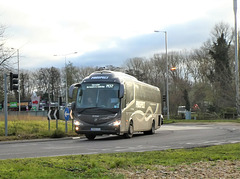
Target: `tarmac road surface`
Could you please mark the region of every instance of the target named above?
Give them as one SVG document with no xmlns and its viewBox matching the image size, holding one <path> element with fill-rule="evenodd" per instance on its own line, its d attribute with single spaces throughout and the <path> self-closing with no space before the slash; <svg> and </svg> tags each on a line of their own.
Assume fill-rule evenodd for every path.
<svg viewBox="0 0 240 179">
<path fill-rule="evenodd" d="M 51 139 L 34 140 L 14 141 L 0 142 L 0 159 L 21 158 L 46 157 L 51 156 L 79 155 L 104 153 L 127 152 L 138 152 L 159 150 L 183 148 L 188 148 L 199 147 L 232 143 L 240 143 L 240 124 L 232 123 L 221 123 L 199 124 L 194 123 L 190 124 L 180 123 L 175 124 L 167 124 L 158 129 L 154 135 L 145 135 L 142 133 L 135 134 L 132 139 L 124 139 L 123 137 L 114 135 L 108 136 L 97 136 L 94 141 L 89 141 L 85 138 L 79 138 L 77 137 L 73 138 Z"/>
</svg>

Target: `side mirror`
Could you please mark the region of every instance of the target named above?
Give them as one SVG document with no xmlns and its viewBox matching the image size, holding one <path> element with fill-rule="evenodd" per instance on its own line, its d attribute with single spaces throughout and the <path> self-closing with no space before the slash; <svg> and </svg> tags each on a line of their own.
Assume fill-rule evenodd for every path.
<svg viewBox="0 0 240 179">
<path fill-rule="evenodd" d="M 122 84 L 120 84 L 119 94 L 119 98 L 123 98 L 124 94 L 124 85 Z"/>
<path fill-rule="evenodd" d="M 69 98 L 71 98 L 72 100 L 74 92 L 76 89 L 76 88 L 82 86 L 78 83 L 76 84 L 72 84 L 69 89 L 69 94 L 68 92 L 69 96 L 68 94 Z"/>
</svg>

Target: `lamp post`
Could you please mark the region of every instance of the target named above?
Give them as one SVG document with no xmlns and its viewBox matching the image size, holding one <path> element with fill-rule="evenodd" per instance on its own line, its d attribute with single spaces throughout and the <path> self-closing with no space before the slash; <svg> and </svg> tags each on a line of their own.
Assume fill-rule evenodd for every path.
<svg viewBox="0 0 240 179">
<path fill-rule="evenodd" d="M 166 53 L 165 51 L 166 55 L 166 94 L 167 108 L 167 118 L 169 121 L 169 95 L 168 90 L 169 92 L 168 87 L 168 77 L 169 79 L 168 70 L 169 70 L 168 67 L 168 59 L 167 44 L 167 31 L 160 31 L 157 30 L 153 31 L 158 33 L 159 32 L 165 33 L 165 47 Z"/>
<path fill-rule="evenodd" d="M 53 55 L 56 56 L 64 56 L 65 58 L 65 66 L 66 80 L 65 90 L 66 92 L 65 91 L 66 98 L 65 103 L 66 101 L 65 107 L 67 107 L 68 102 L 68 98 L 67 85 L 67 67 L 66 60 L 67 56 L 78 53 L 76 52 L 71 52 L 73 53 L 69 53 L 60 55 Z"/>
<path fill-rule="evenodd" d="M 239 101 L 239 74 L 238 57 L 238 37 L 237 20 L 237 0 L 233 0 L 233 8 L 234 12 L 235 28 L 235 74 L 236 96 L 236 104 L 237 114 L 239 117 L 239 103 L 238 105 Z"/>
</svg>

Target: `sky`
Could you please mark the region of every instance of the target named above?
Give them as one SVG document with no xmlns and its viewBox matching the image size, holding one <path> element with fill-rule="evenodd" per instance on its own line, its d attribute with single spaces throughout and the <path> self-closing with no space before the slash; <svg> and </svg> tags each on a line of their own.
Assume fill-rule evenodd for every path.
<svg viewBox="0 0 240 179">
<path fill-rule="evenodd" d="M 163 53 L 165 50 L 165 34 L 162 32 L 156 33 L 155 30 L 163 31 L 167 31 L 168 51 L 181 50 L 190 50 L 198 48 L 206 41 L 210 38 L 211 31 L 216 24 L 222 22 L 227 23 L 234 28 L 233 0 L 142 0 L 33 0 L 0 0 L 0 24 L 6 27 L 4 35 L 6 39 L 5 46 L 9 48 L 19 49 L 20 59 L 20 69 L 35 69 L 55 66 L 54 67 L 61 68 L 65 66 L 65 63 L 71 62 L 75 66 L 85 67 L 89 66 L 93 67 L 97 66 L 101 67 L 109 65 L 118 66 L 123 66 L 127 59 L 137 57 L 150 58 L 156 53 Z"/>
</svg>

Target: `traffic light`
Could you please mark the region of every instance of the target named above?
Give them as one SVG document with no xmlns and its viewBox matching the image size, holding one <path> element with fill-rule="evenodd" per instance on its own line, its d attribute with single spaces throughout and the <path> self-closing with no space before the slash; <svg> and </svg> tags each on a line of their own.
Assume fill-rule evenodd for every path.
<svg viewBox="0 0 240 179">
<path fill-rule="evenodd" d="M 163 98 L 163 102 L 166 102 L 166 95 L 164 93 Z"/>
<path fill-rule="evenodd" d="M 11 92 L 13 90 L 18 90 L 18 74 L 13 74 L 11 71 L 10 73 L 10 88 Z"/>
</svg>

